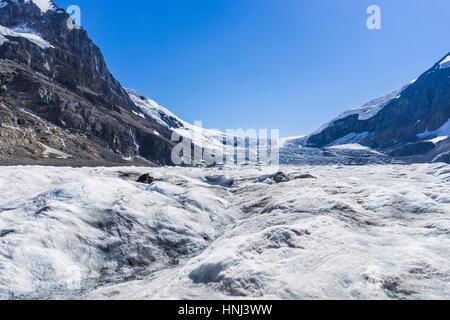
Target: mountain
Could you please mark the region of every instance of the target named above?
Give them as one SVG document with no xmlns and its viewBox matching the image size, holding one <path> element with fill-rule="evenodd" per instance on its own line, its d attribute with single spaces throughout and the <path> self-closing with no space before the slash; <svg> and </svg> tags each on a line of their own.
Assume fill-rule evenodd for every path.
<svg viewBox="0 0 450 320">
<path fill-rule="evenodd" d="M 172 130 L 156 121 L 142 118 L 136 114 L 140 110 L 134 103 L 127 92 L 108 70 L 101 51 L 91 40 L 85 30 L 67 27 L 68 14 L 52 1 L 42 0 L 0 0 L 0 112 L 2 116 L 0 131 L 0 161 L 8 163 L 18 162 L 31 163 L 128 163 L 124 159 L 145 163 L 164 164 L 171 164 L 171 151 L 173 147 L 171 140 Z"/>
<path fill-rule="evenodd" d="M 450 147 L 450 52 L 432 67 L 418 78 L 399 89 L 383 97 L 374 100 L 362 106 L 345 112 L 303 140 L 305 145 L 315 147 L 327 147 L 357 143 L 409 161 L 449 161 Z"/>
<path fill-rule="evenodd" d="M 235 138 L 219 131 L 200 128 L 184 121 L 143 94 L 131 89 L 125 89 L 108 70 L 101 51 L 82 28 L 67 28 L 69 15 L 51 0 L 0 0 L 0 164 L 105 165 L 123 164 L 172 165 L 171 153 L 176 144 L 171 140 L 173 133 L 197 142 L 201 136 L 201 151 L 208 149 L 214 154 L 222 152 L 224 156 L 233 157 L 237 146 Z M 410 162 L 450 161 L 450 53 L 420 77 L 387 95 L 345 112 L 309 136 L 283 140 L 280 154 L 282 163 L 298 164 L 311 163 L 384 163 L 398 160 Z M 230 138 L 233 144 L 224 145 Z"/>
</svg>

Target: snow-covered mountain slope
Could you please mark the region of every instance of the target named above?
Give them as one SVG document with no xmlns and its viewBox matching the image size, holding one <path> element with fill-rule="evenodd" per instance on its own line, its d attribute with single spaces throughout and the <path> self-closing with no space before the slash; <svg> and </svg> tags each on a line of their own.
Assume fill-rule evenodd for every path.
<svg viewBox="0 0 450 320">
<path fill-rule="evenodd" d="M 136 90 L 125 88 L 126 91 L 135 105 L 139 108 L 142 113 L 137 113 L 135 114 L 143 118 L 153 120 L 166 127 L 176 129 L 184 126 L 186 123 L 179 118 L 174 114 L 167 109 L 160 106 L 154 101 Z"/>
<path fill-rule="evenodd" d="M 280 144 L 279 142 L 280 147 L 295 146 L 304 146 L 308 137 L 309 136 L 303 135 L 299 136 L 296 136 L 280 138 Z"/>
<path fill-rule="evenodd" d="M 388 104 L 393 100 L 399 98 L 404 90 L 417 80 L 414 80 L 400 88 L 395 90 L 388 94 L 384 96 L 376 98 L 363 105 L 349 110 L 343 113 L 323 126 L 312 134 L 317 134 L 330 127 L 340 120 L 346 118 L 351 115 L 358 115 L 358 120 L 366 120 L 371 118 L 374 116 Z"/>
<path fill-rule="evenodd" d="M 439 65 L 441 69 L 450 68 L 450 54 L 446 56 L 439 64 Z"/>
<path fill-rule="evenodd" d="M 415 156 L 422 157 L 433 152 L 433 143 L 426 144 L 424 139 L 448 136 L 446 126 L 450 118 L 450 70 L 447 66 L 450 58 L 450 54 L 447 54 L 417 79 L 409 83 L 400 89 L 357 108 L 349 110 L 325 125 L 306 139 L 305 145 L 319 147 L 323 147 L 358 143 L 384 152 L 391 155 L 400 156 Z"/>
<path fill-rule="evenodd" d="M 57 11 L 58 9 L 57 5 L 51 0 L 24 0 L 23 2 L 26 4 L 34 4 L 40 9 L 42 13 L 44 13 L 48 11 Z M 8 5 L 8 1 L 4 0 L 0 0 L 0 8 L 6 7 Z M 17 4 L 20 2 L 17 0 L 8 0 Z"/>
<path fill-rule="evenodd" d="M 448 190 L 450 166 L 442 164 L 418 165 L 312 166 L 271 168 L 227 167 L 214 169 L 196 168 L 100 168 L 0 167 L 0 298 L 6 298 L 182 299 L 239 298 L 280 299 L 450 299 L 450 201 Z M 280 169 L 292 180 L 277 184 L 269 176 Z M 150 185 L 135 183 L 137 177 L 148 171 L 156 180 Z M 232 186 L 222 186 L 212 181 L 234 181 Z"/>
<path fill-rule="evenodd" d="M 325 124 L 320 128 L 310 135 L 295 137 L 290 137 L 282 139 L 282 145 L 290 145 L 305 146 L 308 144 L 308 140 L 311 136 L 319 134 L 328 128 L 332 127 L 341 120 L 353 115 L 358 115 L 358 120 L 366 120 L 371 118 L 374 116 L 388 104 L 393 100 L 399 98 L 404 89 L 405 89 L 417 80 L 414 80 L 400 88 L 395 90 L 384 96 L 376 98 L 363 105 L 344 112 L 329 122 Z M 363 132 L 361 133 L 351 133 L 344 137 L 342 137 L 328 144 L 329 147 L 334 146 L 352 144 L 358 144 L 370 134 L 367 132 Z"/>
<path fill-rule="evenodd" d="M 217 130 L 205 129 L 191 124 L 181 119 L 173 113 L 138 91 L 131 89 L 126 89 L 131 99 L 140 110 L 141 111 L 135 114 L 145 119 L 154 121 L 177 133 L 180 137 L 185 137 L 197 144 L 200 137 L 202 147 L 210 149 L 224 149 L 225 153 L 234 153 L 233 145 L 229 146 L 223 144 L 229 139 L 234 140 L 234 137 L 226 135 L 226 134 Z"/>
</svg>

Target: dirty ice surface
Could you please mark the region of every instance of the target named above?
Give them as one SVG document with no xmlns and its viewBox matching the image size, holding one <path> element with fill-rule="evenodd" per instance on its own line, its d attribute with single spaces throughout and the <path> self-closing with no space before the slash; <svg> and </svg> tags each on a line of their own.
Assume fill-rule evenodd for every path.
<svg viewBox="0 0 450 320">
<path fill-rule="evenodd" d="M 100 168 L 0 167 L 0 299 L 36 298 L 41 299 L 210 299 L 256 298 L 268 299 L 450 299 L 450 165 L 437 163 L 414 165 L 313 166 L 194 168 Z M 155 180 L 151 185 L 134 182 L 143 173 L 149 173 Z M 272 175 L 278 171 L 284 172 L 275 179 Z"/>
</svg>

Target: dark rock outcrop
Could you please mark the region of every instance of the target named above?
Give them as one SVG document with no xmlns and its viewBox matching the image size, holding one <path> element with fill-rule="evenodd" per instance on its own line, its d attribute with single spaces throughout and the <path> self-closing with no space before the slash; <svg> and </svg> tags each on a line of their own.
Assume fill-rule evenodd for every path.
<svg viewBox="0 0 450 320">
<path fill-rule="evenodd" d="M 420 155 L 424 155 L 426 154 L 435 148 L 435 144 L 431 142 L 423 141 L 419 141 L 421 142 L 407 143 L 407 144 L 396 149 L 389 154 L 392 156 L 400 157 L 407 156 Z"/>
<path fill-rule="evenodd" d="M 140 176 L 137 181 L 139 183 L 148 184 L 152 184 L 154 182 L 154 178 L 152 177 L 148 174 L 143 174 L 145 175 Z"/>
</svg>

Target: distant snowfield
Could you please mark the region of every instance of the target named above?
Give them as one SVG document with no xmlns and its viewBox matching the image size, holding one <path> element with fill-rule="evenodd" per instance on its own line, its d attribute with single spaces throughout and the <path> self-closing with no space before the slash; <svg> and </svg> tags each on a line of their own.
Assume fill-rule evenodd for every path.
<svg viewBox="0 0 450 320">
<path fill-rule="evenodd" d="M 375 150 L 365 146 L 361 145 L 357 143 L 353 143 L 355 144 L 344 144 L 331 146 L 328 148 L 332 149 L 336 149 L 353 150 L 365 150 L 374 153 L 381 154 Z"/>
<path fill-rule="evenodd" d="M 287 299 L 450 299 L 450 165 L 436 163 L 419 165 L 311 166 L 285 166 L 280 169 L 293 180 L 278 185 L 269 177 L 279 168 L 236 167 L 210 169 L 196 168 L 91 168 L 0 167 L 0 298 L 141 299 L 232 299 L 236 298 Z M 139 175 L 148 172 L 157 180 L 151 185 L 134 183 Z M 307 173 L 316 178 L 300 176 Z"/>
</svg>

